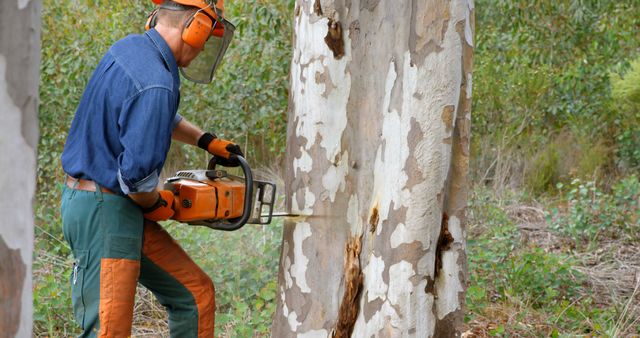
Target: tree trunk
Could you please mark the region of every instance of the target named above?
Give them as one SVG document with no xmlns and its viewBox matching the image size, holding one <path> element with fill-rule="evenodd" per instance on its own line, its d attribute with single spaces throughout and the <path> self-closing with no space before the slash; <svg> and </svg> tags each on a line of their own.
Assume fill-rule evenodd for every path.
<svg viewBox="0 0 640 338">
<path fill-rule="evenodd" d="M 32 282 L 33 220 L 33 203 L 36 179 L 36 150 L 38 138 L 38 124 L 37 120 L 40 50 L 40 0 L 3 0 L 0 10 L 0 167 L 1 171 L 0 180 L 1 193 L 0 200 L 0 337 L 32 337 Z"/>
<path fill-rule="evenodd" d="M 289 107 L 287 165 L 287 208 L 304 216 L 286 220 L 280 263 L 278 301 L 272 332 L 272 337 L 394 337 L 399 336 L 446 337 L 459 335 L 462 323 L 466 280 L 465 223 L 470 118 L 474 7 L 473 0 L 384 1 L 376 0 L 297 0 L 295 8 L 295 30 Z"/>
</svg>

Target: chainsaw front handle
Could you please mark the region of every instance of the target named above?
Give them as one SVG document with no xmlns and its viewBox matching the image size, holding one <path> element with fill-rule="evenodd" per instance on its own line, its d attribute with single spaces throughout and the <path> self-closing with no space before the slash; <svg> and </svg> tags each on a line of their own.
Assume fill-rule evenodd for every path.
<svg viewBox="0 0 640 338">
<path fill-rule="evenodd" d="M 230 159 L 232 161 L 237 161 L 242 169 L 244 177 L 245 188 L 243 210 L 242 216 L 228 220 L 219 220 L 211 222 L 202 222 L 200 224 L 216 230 L 231 231 L 237 230 L 246 224 L 250 218 L 252 209 L 254 184 L 252 172 L 248 163 L 243 156 L 231 154 Z M 212 157 L 209 163 L 208 170 L 215 170 L 216 163 L 215 157 Z"/>
</svg>

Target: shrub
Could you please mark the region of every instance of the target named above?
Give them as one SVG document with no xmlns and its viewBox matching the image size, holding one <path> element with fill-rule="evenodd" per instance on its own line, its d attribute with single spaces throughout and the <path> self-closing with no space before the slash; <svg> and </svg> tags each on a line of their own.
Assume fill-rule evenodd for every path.
<svg viewBox="0 0 640 338">
<path fill-rule="evenodd" d="M 631 169 L 640 169 L 640 57 L 632 62 L 630 67 L 627 72 L 622 75 L 611 73 L 612 90 L 612 94 L 615 101 L 616 109 L 619 113 L 615 121 L 616 129 L 616 140 L 619 144 L 618 155 L 621 162 L 621 166 Z"/>
<path fill-rule="evenodd" d="M 637 241 L 640 234 L 640 182 L 637 176 L 630 176 L 613 185 L 611 193 L 606 193 L 599 189 L 593 181 L 584 182 L 575 178 L 568 187 L 558 183 L 558 188 L 562 197 L 566 202 L 566 210 L 562 213 L 557 207 L 549 215 L 551 228 L 563 234 L 570 236 L 579 243 L 584 242 L 589 243 L 595 241 L 600 237 L 611 238 L 621 237 L 628 241 Z"/>
</svg>

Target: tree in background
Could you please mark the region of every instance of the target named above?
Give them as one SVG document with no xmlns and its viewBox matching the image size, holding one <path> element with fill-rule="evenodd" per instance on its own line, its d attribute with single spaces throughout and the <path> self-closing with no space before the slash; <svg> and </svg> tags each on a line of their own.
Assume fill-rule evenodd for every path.
<svg viewBox="0 0 640 338">
<path fill-rule="evenodd" d="M 2 336 L 11 337 L 29 337 L 32 332 L 32 285 L 33 217 L 33 203 L 36 181 L 36 150 L 38 135 L 38 123 L 37 118 L 40 52 L 40 1 L 3 2 L 0 12 L 0 152 L 1 185 L 5 191 L 0 197 L 0 212 L 2 219 L 0 227 L 0 331 Z"/>
<path fill-rule="evenodd" d="M 288 209 L 303 216 L 285 222 L 278 286 L 278 300 L 272 332 L 273 337 L 348 337 L 415 335 L 419 337 L 459 335 L 463 318 L 464 292 L 466 281 L 465 229 L 474 19 L 473 0 L 415 2 L 315 0 L 295 2 L 294 47 L 289 105 L 286 189 Z"/>
</svg>

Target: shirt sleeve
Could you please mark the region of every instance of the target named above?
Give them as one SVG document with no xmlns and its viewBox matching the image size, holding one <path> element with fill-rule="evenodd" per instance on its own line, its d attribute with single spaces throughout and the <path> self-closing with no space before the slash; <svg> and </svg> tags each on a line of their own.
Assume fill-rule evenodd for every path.
<svg viewBox="0 0 640 338">
<path fill-rule="evenodd" d="M 180 122 L 181 120 L 182 122 L 183 118 L 180 114 L 176 114 L 173 121 L 172 130 L 176 130 L 175 129 Z"/>
<path fill-rule="evenodd" d="M 156 190 L 159 180 L 159 171 L 164 163 L 170 145 L 173 128 L 182 118 L 175 114 L 177 108 L 174 94 L 166 88 L 157 87 L 144 90 L 123 104 L 118 120 L 120 141 L 124 150 L 118 157 L 118 169 L 117 178 L 123 193 L 127 194 L 139 192 L 150 192 Z"/>
</svg>

